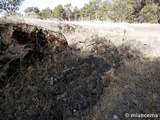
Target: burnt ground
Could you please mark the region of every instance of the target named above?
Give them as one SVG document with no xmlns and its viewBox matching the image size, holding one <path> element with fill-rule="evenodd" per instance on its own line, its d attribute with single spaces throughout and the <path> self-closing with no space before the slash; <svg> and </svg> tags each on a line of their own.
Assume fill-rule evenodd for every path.
<svg viewBox="0 0 160 120">
<path fill-rule="evenodd" d="M 0 119 L 3 120 L 17 119 L 24 120 L 76 120 L 80 119 L 109 120 L 116 116 L 116 120 L 121 119 L 133 120 L 136 118 L 125 118 L 124 113 L 138 113 L 142 114 L 149 113 L 160 114 L 160 77 L 158 73 L 160 73 L 160 63 L 158 58 L 151 61 L 148 59 L 142 59 L 138 51 L 130 50 L 130 46 L 124 46 L 124 45 L 117 47 L 109 40 L 102 38 L 97 35 L 93 35 L 85 40 L 90 42 L 85 44 L 85 48 L 77 49 L 75 44 L 69 47 L 66 39 L 61 32 L 52 31 L 36 26 L 25 24 L 0 24 L 0 90 L 1 94 L 0 103 Z M 65 26 L 62 26 L 61 30 L 65 30 Z"/>
</svg>

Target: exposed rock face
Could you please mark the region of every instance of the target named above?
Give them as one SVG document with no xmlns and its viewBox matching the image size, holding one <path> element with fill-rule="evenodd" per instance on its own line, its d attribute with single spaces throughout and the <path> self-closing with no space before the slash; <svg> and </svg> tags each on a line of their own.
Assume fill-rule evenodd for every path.
<svg viewBox="0 0 160 120">
<path fill-rule="evenodd" d="M 132 50 L 127 50 L 126 53 L 128 59 L 132 58 L 136 56 L 133 52 Z"/>
</svg>

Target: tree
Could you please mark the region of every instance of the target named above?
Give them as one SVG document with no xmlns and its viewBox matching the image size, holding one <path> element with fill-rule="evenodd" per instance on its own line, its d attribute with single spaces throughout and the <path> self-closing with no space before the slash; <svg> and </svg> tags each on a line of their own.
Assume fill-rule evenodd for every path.
<svg viewBox="0 0 160 120">
<path fill-rule="evenodd" d="M 90 14 L 90 18 L 93 19 L 99 20 L 100 16 L 100 9 L 102 4 L 102 0 L 91 0 L 89 3 L 89 9 L 90 13 L 88 14 Z"/>
<path fill-rule="evenodd" d="M 77 6 L 75 6 L 73 10 L 74 20 L 78 20 L 80 16 L 80 12 Z"/>
<path fill-rule="evenodd" d="M 41 11 L 41 18 L 44 19 L 48 19 L 52 17 L 52 11 L 49 7 L 44 9 Z"/>
<path fill-rule="evenodd" d="M 100 11 L 102 4 L 102 0 L 91 0 L 89 3 L 84 5 L 80 10 L 80 15 L 82 19 L 92 20 L 97 19 L 99 20 L 101 15 L 101 11 Z"/>
<path fill-rule="evenodd" d="M 55 7 L 52 11 L 52 16 L 53 18 L 57 18 L 61 20 L 61 19 L 64 20 L 66 16 L 65 13 L 65 11 L 62 5 L 59 5 Z"/>
<path fill-rule="evenodd" d="M 34 12 L 38 14 L 40 11 L 38 7 L 29 7 L 24 10 L 25 13 L 30 12 Z"/>
<path fill-rule="evenodd" d="M 35 18 L 39 18 L 40 11 L 38 7 L 27 7 L 24 11 L 27 17 Z"/>
<path fill-rule="evenodd" d="M 109 17 L 111 20 L 118 21 L 120 22 L 127 21 L 127 19 L 132 13 L 133 12 L 133 8 L 131 4 L 130 5 L 130 0 L 114 0 L 111 8 L 111 12 L 109 13 Z"/>
<path fill-rule="evenodd" d="M 134 11 L 132 15 L 131 16 L 134 20 L 136 22 L 149 22 L 154 23 L 158 22 L 158 21 L 160 18 L 160 1 L 158 0 L 138 0 L 134 1 L 136 0 L 130 0 L 132 1 L 131 3 L 133 7 Z"/>
<path fill-rule="evenodd" d="M 72 10 L 73 6 L 72 8 L 72 5 L 69 3 L 64 6 L 64 7 L 66 14 L 67 20 L 71 21 L 69 20 L 71 20 Z"/>
<path fill-rule="evenodd" d="M 15 11 L 19 10 L 19 6 L 21 5 L 24 0 L 0 0 L 0 9 L 4 10 L 9 13 L 12 13 L 10 14 L 17 12 Z"/>
<path fill-rule="evenodd" d="M 141 11 L 142 8 L 146 5 L 145 0 L 131 0 L 131 4 L 133 8 L 133 12 L 130 16 L 130 19 L 134 20 L 132 21 L 135 22 L 143 22 L 144 20 L 143 13 Z"/>
<path fill-rule="evenodd" d="M 90 21 L 90 13 L 89 8 L 89 4 L 85 4 L 80 10 L 80 16 L 82 20 L 87 19 L 89 15 L 89 19 Z"/>
<path fill-rule="evenodd" d="M 143 9 L 142 7 L 141 13 L 142 12 L 144 16 L 144 21 L 147 22 L 153 23 L 157 23 L 159 18 L 158 17 L 158 4 L 155 3 L 151 0 L 146 0 L 146 5 Z"/>
<path fill-rule="evenodd" d="M 108 13 L 111 8 L 111 4 L 107 1 L 109 0 L 106 0 L 102 2 L 102 5 L 100 9 L 100 14 L 101 12 L 100 16 L 100 20 L 107 20 L 108 18 Z"/>
</svg>

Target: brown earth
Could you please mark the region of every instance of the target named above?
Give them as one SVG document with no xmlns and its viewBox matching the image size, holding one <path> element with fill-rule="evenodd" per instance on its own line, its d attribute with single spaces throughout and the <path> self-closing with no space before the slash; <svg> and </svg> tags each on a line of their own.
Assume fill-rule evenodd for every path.
<svg viewBox="0 0 160 120">
<path fill-rule="evenodd" d="M 0 24 L 0 90 L 1 94 L 0 103 L 0 119 L 5 120 L 13 119 L 34 120 L 82 120 L 112 120 L 110 119 L 119 120 L 134 120 L 137 118 L 126 118 L 124 113 L 155 114 L 160 114 L 160 74 L 160 58 L 144 58 L 142 54 L 138 49 L 134 49 L 131 44 L 122 44 L 117 46 L 109 39 L 94 33 L 94 31 L 88 32 L 87 28 L 78 25 L 63 23 L 54 26 L 57 31 L 49 30 L 42 26 L 40 27 L 27 24 L 15 24 Z M 84 38 L 85 33 L 88 37 Z"/>
</svg>

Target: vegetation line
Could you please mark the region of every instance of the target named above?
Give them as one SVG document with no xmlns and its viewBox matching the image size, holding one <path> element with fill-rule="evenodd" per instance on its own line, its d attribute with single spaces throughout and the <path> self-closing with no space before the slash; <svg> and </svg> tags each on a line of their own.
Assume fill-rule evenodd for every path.
<svg viewBox="0 0 160 120">
<path fill-rule="evenodd" d="M 9 0 L 1 0 L 0 5 L 0 12 L 5 11 L 10 15 L 21 16 L 28 18 L 33 18 L 46 20 L 47 19 L 53 20 L 70 21 L 90 21 L 94 20 L 103 21 L 126 22 L 133 23 L 140 23 L 144 22 L 151 23 L 160 23 L 160 4 L 159 0 L 91 0 L 81 8 L 80 9 L 76 6 L 72 6 L 71 2 L 63 6 L 60 4 L 54 8 L 52 9 L 48 7 L 40 11 L 38 7 L 35 7 L 31 6 L 27 8 L 24 10 L 25 14 L 25 17 L 21 14 L 16 12 L 19 8 L 19 7 L 24 0 L 15 0 L 17 1 Z"/>
</svg>

